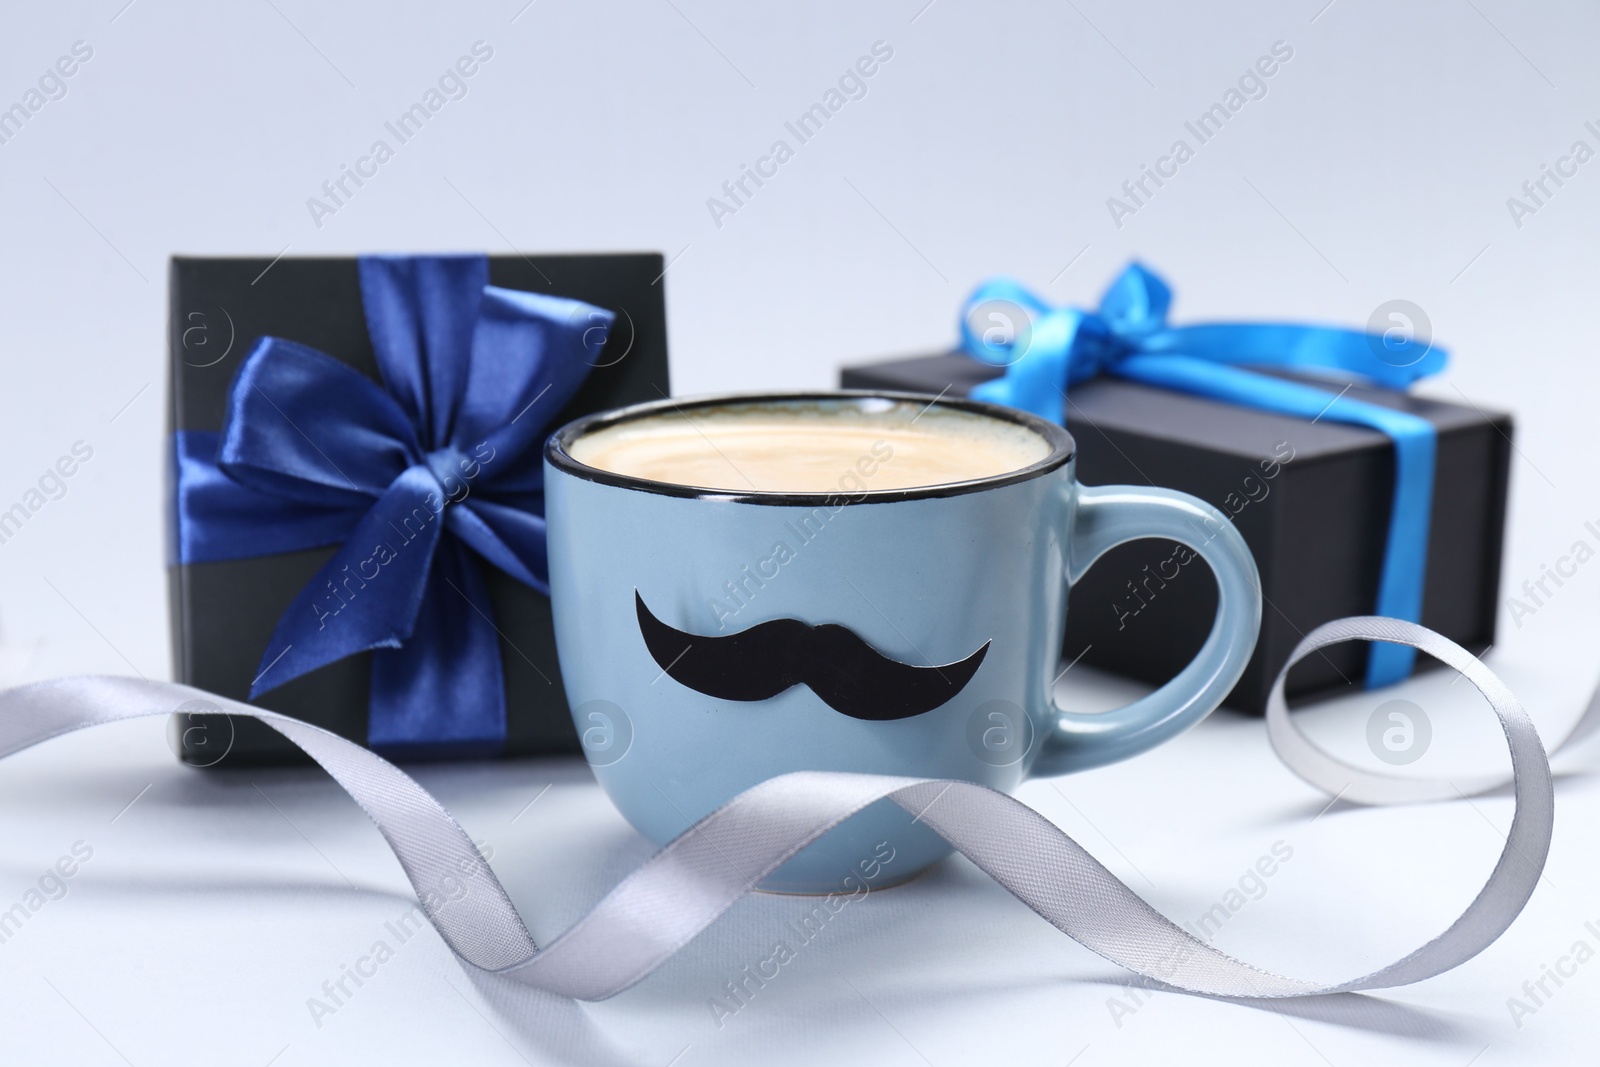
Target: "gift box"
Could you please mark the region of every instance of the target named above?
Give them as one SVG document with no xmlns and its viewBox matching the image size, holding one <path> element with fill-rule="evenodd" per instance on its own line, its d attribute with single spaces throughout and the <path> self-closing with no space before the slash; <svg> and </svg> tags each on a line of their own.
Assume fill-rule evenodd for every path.
<svg viewBox="0 0 1600 1067">
<path fill-rule="evenodd" d="M 543 567 L 542 446 L 551 431 L 579 415 L 669 395 L 661 255 L 651 254 L 317 258 L 173 258 L 170 270 L 169 583 L 175 678 L 187 684 L 303 718 L 395 758 L 444 758 L 580 752 L 561 683 Z M 180 758 L 196 767 L 286 762 L 305 758 L 269 727 L 216 714 L 201 701 L 176 710 L 171 729 Z"/>
<path fill-rule="evenodd" d="M 1315 405 L 1299 415 L 1270 410 L 1179 387 L 1105 372 L 1076 378 L 1069 370 L 1050 396 L 1078 444 L 1078 478 L 1087 484 L 1152 484 L 1181 490 L 1209 502 L 1231 518 L 1254 553 L 1260 572 L 1264 614 L 1256 652 L 1226 704 L 1253 713 L 1263 713 L 1271 684 L 1297 642 L 1316 625 L 1344 616 L 1400 613 L 1379 610 L 1384 581 L 1420 575 L 1411 615 L 1476 653 L 1494 644 L 1513 422 L 1507 414 L 1420 396 L 1280 365 L 1262 367 L 1240 360 L 1249 373 L 1290 388 L 1314 388 L 1336 410 L 1348 401 L 1419 418 L 1433 429 L 1433 469 L 1417 551 L 1426 564 L 1384 568 L 1395 550 L 1397 442 L 1381 429 L 1317 414 Z M 1062 663 L 1082 662 L 1156 685 L 1171 677 L 1193 658 L 1209 632 L 1216 607 L 1216 583 L 1190 550 L 1171 542 L 1141 540 L 1113 548 L 1072 588 Z M 994 366 L 962 351 L 845 367 L 842 387 L 981 396 L 1017 374 L 1016 363 Z M 1393 681 L 1410 673 L 1410 658 L 1375 672 L 1368 649 L 1399 647 L 1350 643 L 1307 658 L 1288 677 L 1291 697 Z M 1033 338 L 1053 329 L 1035 321 Z M 973 303 L 994 300 L 991 290 Z"/>
</svg>

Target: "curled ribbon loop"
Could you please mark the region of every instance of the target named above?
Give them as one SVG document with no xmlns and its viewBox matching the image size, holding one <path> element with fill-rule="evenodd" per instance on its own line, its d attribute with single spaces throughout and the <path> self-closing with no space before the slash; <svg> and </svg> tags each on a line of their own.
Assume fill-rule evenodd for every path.
<svg viewBox="0 0 1600 1067">
<path fill-rule="evenodd" d="M 1227 955 L 1164 917 L 1043 816 L 1007 795 L 969 782 L 824 772 L 797 772 L 770 779 L 738 795 L 664 847 L 548 946 L 537 947 L 500 883 L 465 832 L 438 802 L 403 772 L 372 752 L 302 721 L 176 685 L 127 678 L 87 677 L 41 682 L 0 693 L 0 757 L 85 726 L 169 712 L 187 700 L 206 699 L 228 714 L 257 718 L 299 745 L 366 810 L 393 849 L 434 927 L 464 963 L 548 991 L 592 1001 L 612 996 L 646 977 L 791 856 L 850 816 L 885 797 L 912 813 L 1058 930 L 1114 963 L 1176 988 L 1206 995 L 1275 998 L 1383 988 L 1416 982 L 1459 965 L 1490 945 L 1521 912 L 1542 872 L 1553 832 L 1553 791 L 1547 757 L 1534 726 L 1509 689 L 1464 649 L 1432 631 L 1401 620 L 1355 617 L 1321 626 L 1303 641 L 1276 680 L 1269 728 L 1280 756 L 1307 781 L 1335 795 L 1370 803 L 1432 798 L 1438 791 L 1359 772 L 1338 763 L 1297 737 L 1282 699 L 1288 667 L 1316 648 L 1348 639 L 1396 642 L 1430 653 L 1463 673 L 1486 696 L 1508 739 L 1516 811 L 1504 850 L 1481 892 L 1448 930 L 1393 964 L 1349 981 L 1325 984 L 1269 973 Z M 449 902 L 435 890 L 451 879 L 467 882 L 467 893 Z"/>
<path fill-rule="evenodd" d="M 1246 369 L 1242 365 L 1337 374 L 1398 391 L 1446 367 L 1446 350 L 1411 338 L 1396 346 L 1389 337 L 1330 327 L 1273 323 L 1221 323 L 1167 326 L 1172 290 L 1157 274 L 1134 262 L 1111 284 L 1096 311 L 1053 307 L 1012 279 L 986 281 L 970 296 L 961 316 L 962 347 L 973 357 L 1005 368 L 1005 375 L 973 388 L 973 398 L 1018 407 L 1061 424 L 1069 388 L 1102 374 L 1307 420 L 1323 419 L 1374 428 L 1392 439 L 1396 457 L 1396 476 L 1384 557 L 1375 604 L 1375 614 L 1418 622 L 1421 616 L 1434 479 L 1437 432 L 1429 421 L 1416 415 Z M 1410 674 L 1416 654 L 1410 646 L 1379 644 L 1370 651 L 1366 679 L 1369 688 L 1396 683 Z"/>
</svg>

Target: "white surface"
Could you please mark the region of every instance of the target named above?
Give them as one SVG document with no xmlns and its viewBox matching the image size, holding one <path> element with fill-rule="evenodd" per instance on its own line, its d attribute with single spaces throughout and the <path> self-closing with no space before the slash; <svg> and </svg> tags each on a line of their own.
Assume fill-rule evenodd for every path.
<svg viewBox="0 0 1600 1067">
<path fill-rule="evenodd" d="M 95 55 L 0 153 L 5 224 L 0 249 L 0 508 L 15 501 L 78 439 L 96 455 L 0 552 L 0 672 L 21 680 L 84 671 L 167 673 L 160 524 L 165 257 L 171 253 L 333 254 L 385 249 L 660 249 L 676 260 L 665 280 L 677 391 L 831 384 L 840 363 L 949 344 L 958 301 L 984 275 L 1008 270 L 1060 301 L 1087 302 L 1135 254 L 1178 287 L 1177 320 L 1272 316 L 1359 324 L 1391 297 L 1420 303 L 1455 359 L 1428 392 L 1510 408 L 1520 417 L 1505 587 L 1510 594 L 1600 521 L 1593 428 L 1592 302 L 1600 163 L 1589 163 L 1518 229 L 1505 200 L 1588 133 L 1600 79 L 1589 53 L 1598 17 L 1578 4 L 1224 4 L 810 4 L 786 12 L 697 0 L 601 6 L 546 0 L 422 7 L 108 0 L 0 13 L 0 102 L 10 103 L 79 38 Z M 398 868 L 359 811 L 311 772 L 210 777 L 178 769 L 153 722 L 63 740 L 0 765 L 0 906 L 9 906 L 79 839 L 95 856 L 0 952 L 0 1056 L 7 1064 L 428 1062 L 759 1063 L 1438 1063 L 1588 1062 L 1600 997 L 1600 962 L 1589 962 L 1517 1029 L 1505 1003 L 1600 923 L 1593 749 L 1558 763 L 1558 824 L 1547 880 L 1503 942 L 1450 975 L 1384 995 L 1263 1007 L 1157 993 L 1117 1026 L 1107 998 L 1131 1002 L 1127 976 L 1056 935 L 962 862 L 851 907 L 721 1030 L 705 1005 L 803 909 L 791 898 L 752 899 L 653 979 L 603 1006 L 565 1005 L 467 978 L 431 933 L 410 940 L 345 1007 L 315 1026 L 305 1003 L 409 906 Z M 1483 879 L 1510 815 L 1506 797 L 1404 810 L 1334 809 L 1275 765 L 1258 722 L 1224 715 L 1148 758 L 1022 792 L 1176 919 L 1198 917 L 1279 839 L 1295 856 L 1216 938 L 1246 959 L 1307 976 L 1344 976 L 1389 960 L 1444 926 Z M 554 933 L 647 852 L 578 765 L 427 767 L 418 774 L 495 852 L 495 865 L 539 937 Z M 1600 672 L 1595 605 L 1600 566 L 1586 566 L 1519 627 L 1507 615 L 1491 662 L 1550 732 L 1565 727 Z M 479 38 L 496 57 L 345 209 L 315 228 L 304 203 Z M 1268 87 L 1119 231 L 1104 203 L 1280 38 L 1296 50 Z M 704 204 L 880 38 L 896 50 L 868 87 L 719 230 Z M 1439 762 L 1492 765 L 1493 729 L 1470 691 L 1438 677 L 1402 692 L 1429 711 Z M 1315 712 L 1331 746 L 1359 751 L 1369 706 Z M 1073 670 L 1073 698 L 1109 706 L 1135 690 Z"/>
</svg>

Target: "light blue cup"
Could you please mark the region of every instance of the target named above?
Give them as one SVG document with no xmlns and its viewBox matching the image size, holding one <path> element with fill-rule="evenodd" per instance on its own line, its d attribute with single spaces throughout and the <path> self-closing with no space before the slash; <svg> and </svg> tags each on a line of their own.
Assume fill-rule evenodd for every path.
<svg viewBox="0 0 1600 1067">
<path fill-rule="evenodd" d="M 1074 477 L 1074 441 L 1065 429 L 1018 410 L 966 400 L 941 399 L 937 405 L 1021 424 L 1047 441 L 1049 456 L 1019 471 L 974 481 L 912 489 L 872 491 L 869 478 L 849 479 L 850 492 L 799 494 L 698 489 L 608 473 L 578 462 L 568 449 L 582 434 L 644 416 L 774 405 L 826 415 L 844 408 L 886 422 L 917 417 L 929 399 L 891 393 L 840 392 L 716 397 L 655 402 L 583 418 L 559 430 L 546 445 L 545 483 L 550 577 L 559 660 L 574 719 L 596 777 L 623 815 L 656 844 L 664 844 L 738 793 L 772 776 L 803 769 L 965 779 L 1010 792 L 1029 775 L 1057 776 L 1125 759 L 1175 736 L 1207 716 L 1234 686 L 1251 654 L 1261 619 L 1257 571 L 1243 539 L 1219 511 L 1191 496 L 1157 487 L 1080 486 Z M 1100 714 L 1068 713 L 1053 701 L 1069 585 L 1110 548 L 1140 537 L 1178 540 L 1206 560 L 1216 576 L 1220 606 L 1211 632 L 1195 659 L 1163 687 L 1123 708 Z M 780 618 L 846 626 L 879 653 L 904 665 L 956 665 L 986 647 L 975 674 L 947 702 L 922 713 L 881 721 L 842 714 L 801 683 L 764 700 L 718 699 L 677 681 L 647 644 L 641 603 L 659 623 L 682 635 L 720 637 Z M 833 892 L 871 874 L 874 887 L 907 880 L 948 854 L 949 846 L 901 808 L 883 800 L 802 850 L 761 886 L 778 892 Z M 772 561 L 779 541 L 791 547 L 782 564 Z"/>
</svg>

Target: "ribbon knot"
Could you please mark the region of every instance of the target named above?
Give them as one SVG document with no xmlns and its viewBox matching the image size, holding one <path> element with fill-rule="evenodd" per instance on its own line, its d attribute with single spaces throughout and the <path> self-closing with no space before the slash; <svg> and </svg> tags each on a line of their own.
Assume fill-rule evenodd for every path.
<svg viewBox="0 0 1600 1067">
<path fill-rule="evenodd" d="M 470 483 L 463 477 L 463 468 L 470 465 L 470 459 L 450 445 L 434 450 L 426 454 L 421 465 L 431 473 L 437 482 L 447 504 L 456 503 L 458 490 L 463 498 L 470 492 Z"/>
<path fill-rule="evenodd" d="M 444 257 L 363 257 L 358 261 L 363 307 L 382 384 L 313 348 L 264 336 L 245 359 L 231 388 L 222 433 L 181 432 L 177 442 L 178 560 L 185 562 L 237 559 L 337 544 L 336 552 L 284 612 L 263 654 L 251 698 L 355 653 L 372 651 L 368 743 L 387 752 L 462 755 L 498 750 L 506 731 L 500 640 L 480 563 L 485 560 L 535 590 L 548 594 L 541 447 L 552 423 L 591 369 L 589 333 L 613 314 L 580 302 L 489 286 L 486 256 Z"/>
<path fill-rule="evenodd" d="M 1051 306 L 1012 279 L 994 279 L 981 286 L 970 299 L 962 321 L 963 343 L 970 354 L 995 366 L 1014 367 L 1026 355 L 1033 354 L 1035 363 L 1050 364 L 1041 370 L 1060 371 L 1059 380 L 1064 387 L 1105 374 L 1120 361 L 1145 349 L 1153 338 L 1166 328 L 1166 318 L 1171 302 L 1171 289 L 1155 274 L 1137 263 L 1130 265 L 1109 288 L 1096 311 Z M 1060 410 L 1051 410 L 1045 417 L 1060 422 Z"/>
<path fill-rule="evenodd" d="M 1004 375 L 973 388 L 973 398 L 1017 407 L 1062 424 L 1070 387 L 1103 374 L 1313 421 L 1321 419 L 1370 427 L 1388 435 L 1396 451 L 1396 476 L 1386 548 L 1374 613 L 1420 623 L 1437 438 L 1433 425 L 1421 416 L 1246 369 L 1242 365 L 1292 370 L 1403 391 L 1420 378 L 1443 371 L 1448 355 L 1427 338 L 1390 330 L 1381 335 L 1330 327 L 1277 323 L 1211 323 L 1173 327 L 1166 323 L 1173 293 L 1162 277 L 1134 262 L 1113 281 L 1095 311 L 1052 306 L 1011 278 L 986 281 L 969 298 L 961 318 L 962 345 L 971 356 L 1005 369 Z M 1411 674 L 1415 649 L 1379 642 L 1370 649 L 1366 682 L 1369 687 L 1391 684 Z"/>
</svg>

